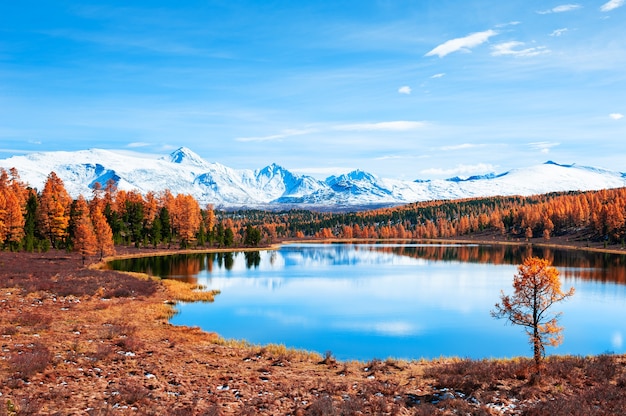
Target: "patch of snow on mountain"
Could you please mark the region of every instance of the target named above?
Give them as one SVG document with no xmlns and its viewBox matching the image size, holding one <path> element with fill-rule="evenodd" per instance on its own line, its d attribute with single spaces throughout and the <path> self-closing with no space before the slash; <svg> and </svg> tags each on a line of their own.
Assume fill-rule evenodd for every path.
<svg viewBox="0 0 626 416">
<path fill-rule="evenodd" d="M 136 190 L 145 194 L 150 191 L 157 193 L 167 189 L 175 195 L 181 193 L 193 195 L 202 205 L 210 203 L 218 207 L 301 205 L 308 208 L 322 207 L 379 206 L 431 200 L 514 195 L 527 195 L 561 191 L 606 189 L 626 186 L 626 174 L 603 169 L 574 165 L 561 165 L 551 161 L 543 164 L 501 173 L 443 180 L 421 180 L 411 181 L 383 178 L 361 170 L 357 170 L 320 181 L 309 176 L 295 174 L 275 163 L 258 170 L 238 170 L 213 162 L 209 163 L 187 148 L 181 147 L 169 155 L 160 157 L 111 150 L 93 149 L 74 152 L 41 152 L 0 160 L 0 167 L 7 169 L 15 166 L 23 181 L 40 190 L 50 172 L 54 171 L 63 181 L 69 193 L 75 198 L 80 194 L 90 198 L 95 182 L 104 186 L 109 179 L 115 181 L 119 189 Z"/>
</svg>

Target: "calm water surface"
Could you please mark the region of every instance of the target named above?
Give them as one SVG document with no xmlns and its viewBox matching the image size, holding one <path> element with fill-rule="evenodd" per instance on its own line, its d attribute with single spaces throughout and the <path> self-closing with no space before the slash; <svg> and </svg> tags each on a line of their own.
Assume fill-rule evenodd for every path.
<svg viewBox="0 0 626 416">
<path fill-rule="evenodd" d="M 564 290 L 576 287 L 575 296 L 553 308 L 563 312 L 561 323 L 565 328 L 563 344 L 557 348 L 548 348 L 547 353 L 584 355 L 610 352 L 625 353 L 626 322 L 623 318 L 626 307 L 626 260 L 624 256 L 498 246 L 355 244 L 292 244 L 273 251 L 242 253 L 180 255 L 116 262 L 115 268 L 148 272 L 159 276 L 193 281 L 221 292 L 212 303 L 184 303 L 177 306 L 179 313 L 171 319 L 173 324 L 197 326 L 226 338 L 243 339 L 255 344 L 273 343 L 325 353 L 330 350 L 338 359 L 404 358 L 409 359 L 453 356 L 477 358 L 531 356 L 530 346 L 522 329 L 491 318 L 490 311 L 499 299 L 501 289 L 512 295 L 512 279 L 524 258 L 533 255 L 550 259 L 560 271 Z"/>
</svg>

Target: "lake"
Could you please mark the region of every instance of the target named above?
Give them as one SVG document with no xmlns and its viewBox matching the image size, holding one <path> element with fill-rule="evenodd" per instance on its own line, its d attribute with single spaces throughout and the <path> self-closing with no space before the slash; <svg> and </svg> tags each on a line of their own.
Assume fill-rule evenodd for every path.
<svg viewBox="0 0 626 416">
<path fill-rule="evenodd" d="M 563 327 L 564 342 L 557 348 L 547 347 L 547 354 L 591 355 L 610 352 L 625 353 L 626 322 L 623 318 L 626 307 L 626 256 L 514 246 L 500 246 L 440 244 L 289 244 L 275 250 L 265 251 L 179 255 L 113 261 L 112 268 L 147 272 L 153 275 L 190 281 L 221 291 L 213 303 L 180 303 L 171 322 L 177 325 L 197 326 L 228 339 L 244 339 L 254 344 L 283 344 L 290 347 L 332 354 L 342 360 L 356 359 L 366 361 L 374 358 L 429 359 L 444 356 L 479 358 L 496 358 L 533 355 L 523 329 L 492 318 L 490 314 L 502 291 L 512 295 L 512 280 L 524 258 L 532 255 L 549 259 L 560 272 L 563 291 L 575 286 L 576 292 L 572 298 L 553 306 L 553 310 L 563 312 L 560 322 Z"/>
</svg>

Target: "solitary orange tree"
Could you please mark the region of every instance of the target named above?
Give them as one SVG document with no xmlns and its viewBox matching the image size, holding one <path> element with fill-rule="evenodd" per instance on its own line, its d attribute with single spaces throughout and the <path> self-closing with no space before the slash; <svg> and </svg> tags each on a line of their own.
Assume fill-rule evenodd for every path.
<svg viewBox="0 0 626 416">
<path fill-rule="evenodd" d="M 531 256 L 525 260 L 522 265 L 518 266 L 518 271 L 513 280 L 514 293 L 511 297 L 502 292 L 501 303 L 496 303 L 495 308 L 491 313 L 494 318 L 506 318 L 513 324 L 523 326 L 530 339 L 533 350 L 537 374 L 539 374 L 540 364 L 544 354 L 546 345 L 557 346 L 562 342 L 562 327 L 558 326 L 558 319 L 562 313 L 552 313 L 548 311 L 553 304 L 561 301 L 573 295 L 575 290 L 572 286 L 567 293 L 562 291 L 558 270 L 550 265 L 550 261 Z"/>
</svg>

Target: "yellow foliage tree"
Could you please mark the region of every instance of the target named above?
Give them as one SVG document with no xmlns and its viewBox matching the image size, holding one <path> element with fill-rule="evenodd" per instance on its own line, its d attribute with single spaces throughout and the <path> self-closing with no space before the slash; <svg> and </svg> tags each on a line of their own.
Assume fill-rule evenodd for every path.
<svg viewBox="0 0 626 416">
<path fill-rule="evenodd" d="M 43 235 L 47 235 L 55 249 L 59 243 L 67 234 L 70 217 L 70 207 L 72 200 L 67 192 L 61 179 L 57 176 L 55 172 L 51 172 L 48 176 L 39 200 L 37 216 L 40 231 Z"/>
<path fill-rule="evenodd" d="M 175 197 L 173 207 L 175 208 L 171 212 L 172 224 L 180 239 L 181 247 L 187 247 L 190 242 L 194 241 L 199 230 L 202 219 L 201 210 L 197 201 L 190 195 L 179 194 Z"/>
<path fill-rule="evenodd" d="M 97 241 L 93 226 L 89 214 L 89 208 L 83 196 L 81 194 L 76 202 L 75 209 L 75 226 L 73 238 L 73 249 L 81 254 L 83 264 L 88 256 L 96 254 L 97 246 Z"/>
<path fill-rule="evenodd" d="M 19 180 L 19 176 L 14 168 L 10 170 L 11 178 L 4 169 L 0 168 L 0 245 L 6 243 L 19 244 L 24 235 L 24 226 L 25 222 L 24 215 L 24 209 L 26 201 L 26 190 L 24 184 Z"/>
<path fill-rule="evenodd" d="M 91 216 L 96 240 L 96 249 L 99 254 L 101 261 L 104 256 L 115 254 L 115 250 L 112 231 L 104 215 L 101 210 L 97 209 L 93 211 Z"/>
<path fill-rule="evenodd" d="M 524 327 L 532 345 L 537 374 L 539 374 L 541 360 L 544 355 L 546 345 L 557 346 L 562 342 L 561 327 L 557 326 L 560 313 L 550 313 L 549 309 L 554 303 L 562 301 L 574 294 L 574 288 L 570 288 L 568 292 L 562 292 L 558 269 L 550 265 L 549 261 L 535 257 L 529 257 L 519 266 L 513 282 L 514 292 L 512 296 L 505 295 L 502 291 L 501 302 L 495 305 L 495 309 L 491 313 L 494 318 L 507 318 L 512 324 Z"/>
</svg>

